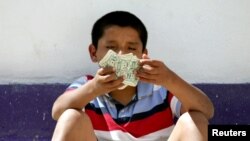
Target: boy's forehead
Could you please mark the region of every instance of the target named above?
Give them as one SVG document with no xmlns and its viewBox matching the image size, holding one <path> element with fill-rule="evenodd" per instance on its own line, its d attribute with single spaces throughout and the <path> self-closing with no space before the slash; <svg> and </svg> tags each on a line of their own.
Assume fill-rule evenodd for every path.
<svg viewBox="0 0 250 141">
<path fill-rule="evenodd" d="M 103 37 L 108 38 L 114 38 L 122 36 L 129 38 L 127 37 L 134 38 L 139 38 L 139 33 L 134 28 L 128 27 L 113 26 L 105 29 L 104 30 L 104 31 L 101 38 Z"/>
<path fill-rule="evenodd" d="M 136 45 L 140 44 L 140 42 L 136 41 L 127 41 L 127 44 L 132 45 Z M 113 44 L 117 43 L 117 41 L 115 40 L 110 39 L 112 40 L 105 40 L 105 43 L 109 44 Z"/>
<path fill-rule="evenodd" d="M 113 25 L 109 26 L 105 28 L 104 27 L 103 34 L 107 33 L 107 31 L 120 32 L 128 31 L 132 31 L 139 35 L 139 32 L 134 28 L 130 26 L 124 26 Z"/>
</svg>

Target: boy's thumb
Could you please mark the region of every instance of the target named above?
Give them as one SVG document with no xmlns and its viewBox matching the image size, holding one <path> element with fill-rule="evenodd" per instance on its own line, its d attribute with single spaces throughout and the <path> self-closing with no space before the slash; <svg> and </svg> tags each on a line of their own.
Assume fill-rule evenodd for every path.
<svg viewBox="0 0 250 141">
<path fill-rule="evenodd" d="M 142 59 L 150 59 L 147 54 L 143 54 L 142 57 Z"/>
</svg>

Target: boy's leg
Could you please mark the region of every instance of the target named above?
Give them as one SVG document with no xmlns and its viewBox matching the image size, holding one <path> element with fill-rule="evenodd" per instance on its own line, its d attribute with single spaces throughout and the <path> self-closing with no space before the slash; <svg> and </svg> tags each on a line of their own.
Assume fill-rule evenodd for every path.
<svg viewBox="0 0 250 141">
<path fill-rule="evenodd" d="M 61 115 L 58 121 L 53 134 L 52 141 L 96 141 L 97 139 L 94 133 L 94 132 L 91 121 L 87 114 L 83 111 L 72 109 L 68 109 Z"/>
<path fill-rule="evenodd" d="M 187 112 L 181 115 L 181 116 L 177 121 L 176 125 L 168 140 L 169 141 L 207 141 L 208 136 L 207 135 L 208 121 L 206 117 L 200 112 L 190 111 L 192 112 Z"/>
</svg>

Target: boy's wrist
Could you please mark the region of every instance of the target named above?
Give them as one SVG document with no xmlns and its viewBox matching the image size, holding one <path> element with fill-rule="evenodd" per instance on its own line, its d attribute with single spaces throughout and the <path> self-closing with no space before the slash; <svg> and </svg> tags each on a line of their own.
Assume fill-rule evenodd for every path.
<svg viewBox="0 0 250 141">
<path fill-rule="evenodd" d="M 173 84 L 175 79 L 176 79 L 176 75 L 172 70 L 168 69 L 167 68 L 167 73 L 166 77 L 167 75 L 166 80 L 164 84 L 165 89 L 166 88 L 172 84 Z"/>
<path fill-rule="evenodd" d="M 93 78 L 92 80 L 90 80 L 88 84 L 89 86 L 88 85 L 89 92 L 93 97 L 94 95 L 94 98 L 100 95 L 101 93 L 101 91 L 100 93 L 96 87 L 96 85 Z"/>
</svg>

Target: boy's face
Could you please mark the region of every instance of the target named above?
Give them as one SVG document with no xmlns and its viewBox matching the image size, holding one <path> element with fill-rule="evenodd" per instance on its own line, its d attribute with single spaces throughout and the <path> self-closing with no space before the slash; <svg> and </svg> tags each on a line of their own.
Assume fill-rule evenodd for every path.
<svg viewBox="0 0 250 141">
<path fill-rule="evenodd" d="M 138 57 L 138 58 L 142 58 L 142 54 L 145 53 L 147 53 L 147 50 L 145 48 L 143 52 L 143 48 L 142 43 L 141 41 L 138 32 L 134 29 L 130 27 L 111 26 L 107 28 L 106 28 L 104 32 L 102 37 L 101 37 L 98 42 L 98 46 L 96 49 L 92 44 L 89 48 L 91 58 L 93 62 L 99 62 L 105 55 L 110 49 L 114 51 L 119 54 L 123 54 L 132 53 Z"/>
</svg>

